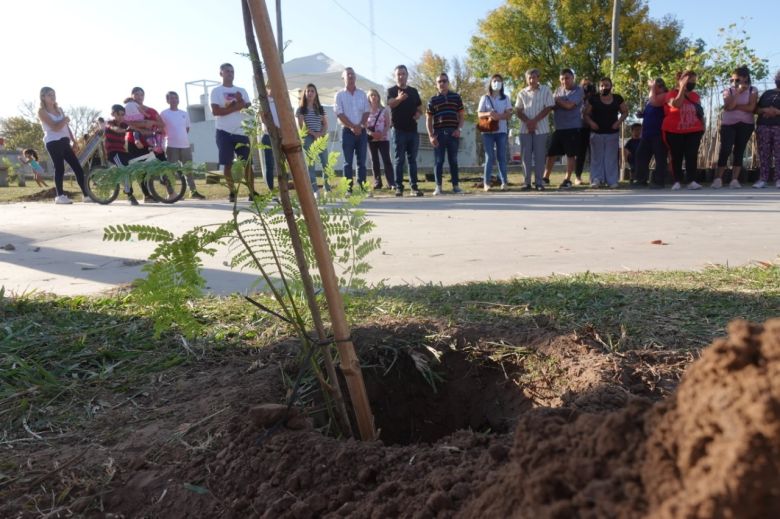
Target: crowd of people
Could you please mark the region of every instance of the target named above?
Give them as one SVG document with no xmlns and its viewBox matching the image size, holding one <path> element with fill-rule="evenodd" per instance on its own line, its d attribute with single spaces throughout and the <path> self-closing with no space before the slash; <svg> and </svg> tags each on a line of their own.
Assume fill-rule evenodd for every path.
<svg viewBox="0 0 780 519">
<path fill-rule="evenodd" d="M 485 156 L 483 182 L 485 192 L 493 187 L 493 167 L 497 165 L 501 191 L 508 189 L 507 151 L 509 123 L 515 115 L 520 121 L 519 137 L 524 171 L 523 191 L 546 190 L 555 161 L 565 155 L 566 174 L 560 189 L 581 184 L 586 156 L 590 156 L 590 187 L 619 187 L 620 128 L 628 116 L 626 100 L 613 90 L 611 78 L 603 77 L 594 85 L 587 78 L 577 83 L 572 69 L 563 68 L 555 91 L 543 83 L 540 71 L 532 68 L 525 73 L 525 87 L 517 92 L 514 104 L 506 93 L 502 75 L 493 74 L 477 107 Z M 437 92 L 424 103 L 417 89 L 408 84 L 408 69 L 402 64 L 393 69 L 395 84 L 386 90 L 386 106 L 377 90 L 362 91 L 356 84 L 356 72 L 349 66 L 343 72 L 344 87 L 335 95 L 334 110 L 340 130 L 344 174 L 351 194 L 356 176 L 358 188 L 371 196 L 367 184 L 367 156 L 371 154 L 374 191 L 386 186 L 402 198 L 407 166 L 411 196 L 420 197 L 417 157 L 419 148 L 418 121 L 425 114 L 428 138 L 434 151 L 434 196 L 444 193 L 443 164 L 447 158 L 453 193 L 460 193 L 458 159 L 459 141 L 466 121 L 462 97 L 451 88 L 446 72 L 436 77 Z M 671 90 L 661 78 L 649 80 L 646 104 L 638 115 L 644 122 L 631 125 L 632 138 L 625 143 L 623 152 L 634 186 L 662 188 L 671 175 L 671 190 L 703 188 L 698 179 L 699 148 L 706 125 L 695 70 L 680 72 Z M 739 188 L 745 152 L 752 133 L 756 132 L 761 177 L 752 187 L 765 189 L 773 179 L 780 189 L 780 71 L 774 76 L 775 88 L 761 93 L 752 84 L 748 67 L 734 69 L 729 86 L 723 92 L 719 155 L 712 188 L 721 188 L 729 157 L 732 162 L 730 188 Z M 188 162 L 193 159 L 188 136 L 190 122 L 187 112 L 178 108 L 179 96 L 172 90 L 165 95 L 169 108 L 160 113 L 144 104 L 144 89 L 135 86 L 124 103 L 112 106 L 111 118 L 103 127 L 106 156 L 112 164 L 125 165 L 134 157 L 152 152 L 161 160 Z M 248 159 L 250 147 L 243 123 L 250 98 L 246 90 L 233 84 L 234 70 L 230 63 L 220 65 L 222 84 L 211 90 L 210 103 L 214 117 L 219 158 L 232 201 L 236 198 L 231 169 L 235 158 Z M 40 93 L 39 117 L 44 131 L 44 142 L 55 169 L 55 203 L 72 203 L 62 189 L 65 162 L 72 168 L 87 202 L 83 172 L 70 143 L 75 142 L 67 117 L 58 106 L 54 90 L 45 86 Z M 309 150 L 318 138 L 328 133 L 328 120 L 315 84 L 306 85 L 295 113 L 299 127 L 305 131 L 304 149 Z M 265 179 L 269 189 L 273 189 L 274 159 L 269 146 L 268 125 L 280 126 L 273 98 L 269 88 L 270 113 L 262 113 Z M 319 193 L 314 164 L 308 170 L 315 196 Z M 191 175 L 187 179 L 192 198 L 202 198 Z M 37 161 L 36 150 L 25 150 L 26 159 L 34 168 Z M 129 182 L 123 187 L 131 204 L 138 204 Z M 255 186 L 250 167 L 245 172 L 251 195 Z M 321 149 L 318 159 L 325 171 L 327 153 Z M 146 202 L 154 200 L 144 191 Z M 331 186 L 324 177 L 325 191 Z M 656 163 L 651 176 L 651 161 Z"/>
</svg>

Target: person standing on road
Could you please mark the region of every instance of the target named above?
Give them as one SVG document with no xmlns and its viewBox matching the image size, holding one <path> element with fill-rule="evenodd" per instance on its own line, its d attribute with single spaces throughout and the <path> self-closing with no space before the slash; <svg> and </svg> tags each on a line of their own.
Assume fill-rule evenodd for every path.
<svg viewBox="0 0 780 519">
<path fill-rule="evenodd" d="M 300 130 L 306 129 L 306 135 L 304 139 L 304 150 L 309 150 L 314 142 L 328 133 L 328 123 L 326 114 L 320 102 L 316 86 L 310 83 L 306 86 L 295 114 Z M 325 192 L 330 190 L 326 174 L 326 167 L 328 163 L 328 153 L 326 148 L 319 153 L 318 158 L 322 166 L 323 181 Z M 315 198 L 319 198 L 318 185 L 316 178 L 316 167 L 313 163 L 308 166 L 308 171 Z"/>
<path fill-rule="evenodd" d="M 395 180 L 393 164 L 390 155 L 389 131 L 391 127 L 391 116 L 390 109 L 382 104 L 379 92 L 375 89 L 370 89 L 368 95 L 370 107 L 370 114 L 367 122 L 368 142 L 369 149 L 371 156 L 374 181 L 373 187 L 375 191 L 382 188 L 382 181 L 380 165 L 380 154 L 388 188 L 395 190 Z"/>
<path fill-rule="evenodd" d="M 547 152 L 547 161 L 544 174 L 544 184 L 549 184 L 549 179 L 553 169 L 554 162 L 562 155 L 566 154 L 566 176 L 559 188 L 565 189 L 572 187 L 571 178 L 575 168 L 580 136 L 580 130 L 582 126 L 582 108 L 584 96 L 583 89 L 575 83 L 574 72 L 569 68 L 564 68 L 559 75 L 560 86 L 556 90 L 553 97 L 555 105 L 553 109 L 554 128 Z"/>
<path fill-rule="evenodd" d="M 394 70 L 396 85 L 387 90 L 387 103 L 391 110 L 391 114 L 395 147 L 395 175 L 396 197 L 402 197 L 404 188 L 403 183 L 404 165 L 408 158 L 411 194 L 420 198 L 424 194 L 418 188 L 417 158 L 419 145 L 419 137 L 417 129 L 417 122 L 422 114 L 422 103 L 418 91 L 407 84 L 408 76 L 408 71 L 405 65 L 398 65 Z"/>
<path fill-rule="evenodd" d="M 582 177 L 585 163 L 590 151 L 590 140 L 591 128 L 584 118 L 584 111 L 587 105 L 587 99 L 596 93 L 596 90 L 590 79 L 584 77 L 580 82 L 580 86 L 583 90 L 582 123 L 580 130 L 579 142 L 576 156 L 575 175 L 574 185 L 578 186 L 582 184 Z M 545 179 L 545 183 L 549 183 L 549 179 Z"/>
<path fill-rule="evenodd" d="M 44 143 L 54 165 L 55 199 L 55 204 L 72 204 L 71 200 L 65 193 L 63 187 L 66 161 L 72 169 L 82 193 L 84 202 L 92 202 L 85 190 L 85 175 L 80 163 L 73 150 L 71 143 L 77 143 L 69 126 L 69 119 L 58 105 L 54 89 L 50 87 L 43 87 L 40 91 L 40 106 L 37 114 L 44 132 Z"/>
<path fill-rule="evenodd" d="M 165 126 L 165 151 L 168 162 L 191 163 L 193 158 L 188 135 L 191 125 L 189 116 L 186 111 L 178 109 L 179 97 L 175 91 L 169 91 L 166 95 L 166 101 L 170 107 L 162 111 L 160 116 Z M 189 171 L 186 176 L 192 199 L 206 199 L 197 191 L 193 173 Z"/>
<path fill-rule="evenodd" d="M 533 171 L 536 190 L 541 191 L 545 190 L 543 178 L 547 145 L 550 129 L 548 115 L 555 105 L 550 87 L 539 83 L 540 73 L 538 69 L 529 69 L 525 74 L 527 86 L 518 92 L 515 105 L 516 114 L 522 122 L 520 131 L 521 151 L 523 160 L 525 185 L 522 190 L 527 191 L 531 189 L 531 175 Z"/>
<path fill-rule="evenodd" d="M 460 95 L 449 90 L 449 79 L 447 73 L 441 73 L 437 79 L 438 94 L 431 97 L 427 106 L 426 126 L 430 142 L 434 149 L 435 164 L 434 173 L 436 186 L 433 195 L 442 195 L 443 173 L 443 165 L 446 151 L 451 177 L 453 192 L 457 194 L 463 192 L 459 186 L 458 167 L 457 157 L 461 132 L 464 122 L 465 109 Z"/>
<path fill-rule="evenodd" d="M 234 67 L 229 63 L 223 63 L 220 67 L 220 75 L 222 79 L 222 85 L 218 86 L 211 91 L 210 98 L 210 104 L 215 121 L 216 133 L 216 142 L 219 153 L 219 163 L 223 168 L 225 180 L 230 192 L 229 199 L 233 203 L 237 197 L 232 175 L 232 169 L 234 157 L 238 157 L 245 161 L 249 159 L 250 149 L 250 144 L 242 126 L 245 116 L 241 111 L 251 106 L 251 101 L 246 90 L 233 84 L 234 78 Z M 253 179 L 247 178 L 251 198 L 253 194 Z M 248 168 L 248 177 L 252 168 Z"/>
<path fill-rule="evenodd" d="M 511 102 L 508 96 L 504 92 L 504 85 L 502 75 L 494 74 L 488 83 L 487 94 L 481 97 L 478 107 L 478 117 L 487 117 L 498 122 L 498 129 L 493 132 L 482 132 L 482 136 L 485 160 L 483 179 L 483 187 L 486 192 L 490 190 L 492 181 L 492 169 L 497 157 L 498 167 L 502 191 L 506 191 L 508 182 L 507 171 L 507 146 L 508 122 L 511 118 L 513 113 Z"/>
<path fill-rule="evenodd" d="M 704 131 L 703 110 L 700 104 L 700 97 L 695 91 L 697 75 L 691 70 L 677 74 L 678 86 L 666 95 L 665 115 L 662 126 L 664 138 L 671 155 L 672 173 L 676 179 L 671 190 L 681 190 L 681 181 L 685 183 L 687 175 L 689 181 L 688 189 L 701 189 L 701 185 L 695 181 L 695 177 L 698 171 L 697 165 L 699 148 Z M 685 175 L 681 170 L 685 160 Z"/>
<path fill-rule="evenodd" d="M 586 106 L 584 116 L 592 131 L 590 139 L 591 143 L 590 151 L 591 155 L 591 187 L 596 188 L 604 184 L 611 188 L 617 188 L 619 177 L 619 133 L 621 125 L 628 113 L 627 105 L 621 95 L 612 92 L 612 80 L 606 77 L 599 81 L 599 94 L 590 97 Z"/>
<path fill-rule="evenodd" d="M 370 111 L 368 99 L 364 91 L 356 87 L 356 75 L 352 67 L 346 67 L 342 74 L 345 87 L 336 94 L 334 111 L 342 127 L 342 145 L 344 164 L 343 174 L 348 180 L 348 195 L 352 195 L 354 171 L 352 162 L 357 158 L 357 169 L 358 185 L 361 190 L 365 192 L 366 170 L 366 157 L 368 141 L 366 127 Z"/>
<path fill-rule="evenodd" d="M 759 188 L 765 187 L 770 180 L 770 173 L 774 162 L 774 176 L 776 188 L 780 188 L 780 70 L 778 70 L 774 78 L 775 88 L 765 91 L 761 96 L 757 104 L 757 129 L 756 129 L 760 167 L 760 179 L 753 187 Z"/>
<path fill-rule="evenodd" d="M 643 119 L 640 142 L 636 154 L 636 164 L 637 184 L 642 185 L 648 185 L 653 188 L 663 188 L 667 173 L 668 151 L 663 141 L 661 128 L 663 123 L 665 99 L 668 90 L 662 77 L 648 81 L 649 91 L 647 101 L 643 111 L 637 115 Z M 650 176 L 649 166 L 652 157 L 655 157 L 655 168 L 653 177 L 648 184 Z"/>
</svg>

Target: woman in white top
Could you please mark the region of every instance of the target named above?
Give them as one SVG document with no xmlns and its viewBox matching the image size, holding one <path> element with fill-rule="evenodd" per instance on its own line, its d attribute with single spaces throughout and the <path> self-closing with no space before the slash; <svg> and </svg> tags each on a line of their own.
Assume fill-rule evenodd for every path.
<svg viewBox="0 0 780 519">
<path fill-rule="evenodd" d="M 374 178 L 374 190 L 382 189 L 382 178 L 380 172 L 380 155 L 384 166 L 384 170 L 388 188 L 395 189 L 394 178 L 394 169 L 390 154 L 389 131 L 391 127 L 391 113 L 390 108 L 382 105 L 380 93 L 375 89 L 369 89 L 368 94 L 370 113 L 367 122 L 368 142 L 372 163 L 372 167 Z"/>
<path fill-rule="evenodd" d="M 492 181 L 492 169 L 497 156 L 502 190 L 506 190 L 508 181 L 507 176 L 507 122 L 512 116 L 513 112 L 511 100 L 505 95 L 502 75 L 494 74 L 490 80 L 487 94 L 481 98 L 478 109 L 478 117 L 488 116 L 493 120 L 498 122 L 498 129 L 493 132 L 482 132 L 485 155 L 484 178 L 484 190 L 489 191 Z"/>
<path fill-rule="evenodd" d="M 43 128 L 45 146 L 51 158 L 54 168 L 55 194 L 55 204 L 71 204 L 72 202 L 64 192 L 63 187 L 65 168 L 65 161 L 72 168 L 82 192 L 84 202 L 92 202 L 84 190 L 84 172 L 71 146 L 71 142 L 76 142 L 68 124 L 70 120 L 57 104 L 55 90 L 49 87 L 43 87 L 40 92 L 40 107 L 38 111 L 38 116 Z"/>
</svg>

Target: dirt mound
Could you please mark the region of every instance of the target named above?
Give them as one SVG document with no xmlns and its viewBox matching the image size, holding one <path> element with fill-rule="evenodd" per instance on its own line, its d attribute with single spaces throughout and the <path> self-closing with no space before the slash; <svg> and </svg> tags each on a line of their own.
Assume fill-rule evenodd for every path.
<svg viewBox="0 0 780 519">
<path fill-rule="evenodd" d="M 24 196 L 19 198 L 19 201 L 25 202 L 46 201 L 53 201 L 56 195 L 56 191 L 54 187 L 50 187 L 50 188 L 39 191 L 29 195 Z M 64 194 L 70 198 L 78 197 L 76 196 L 81 194 L 80 193 L 74 192 L 64 191 Z"/>
<path fill-rule="evenodd" d="M 758 518 L 774 516 L 780 508 L 780 382 L 780 319 L 758 327 L 739 320 L 730 325 L 728 338 L 715 341 L 689 369 L 673 398 L 652 407 L 644 400 L 633 398 L 623 410 L 605 414 L 583 413 L 569 409 L 539 410 L 523 417 L 517 426 L 510 463 L 484 487 L 483 493 L 461 511 L 461 517 L 674 517 L 697 518 L 725 517 Z"/>
</svg>

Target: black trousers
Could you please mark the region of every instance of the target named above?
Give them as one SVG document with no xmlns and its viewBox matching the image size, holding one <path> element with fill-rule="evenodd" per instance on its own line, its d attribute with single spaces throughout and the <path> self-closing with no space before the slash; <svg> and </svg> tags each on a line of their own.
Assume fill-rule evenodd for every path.
<svg viewBox="0 0 780 519">
<path fill-rule="evenodd" d="M 650 176 L 649 167 L 652 158 L 655 158 L 656 165 L 652 180 L 653 183 L 660 186 L 664 185 L 667 172 L 668 150 L 661 135 L 649 137 L 642 138 L 636 153 L 636 180 L 643 183 L 648 181 Z"/>
<path fill-rule="evenodd" d="M 732 165 L 740 168 L 743 164 L 744 155 L 747 145 L 754 130 L 754 125 L 742 122 L 729 125 L 721 125 L 720 130 L 720 138 L 721 140 L 717 167 L 726 167 L 729 155 L 733 152 L 733 156 Z"/>
<path fill-rule="evenodd" d="M 578 178 L 582 175 L 586 158 L 590 148 L 590 141 L 591 127 L 581 127 L 579 134 L 579 144 L 576 156 L 576 164 L 575 173 Z"/>
<path fill-rule="evenodd" d="M 70 140 L 67 136 L 61 139 L 46 143 L 46 148 L 51 158 L 54 168 L 54 178 L 56 195 L 59 196 L 64 194 L 63 186 L 65 169 L 65 161 L 71 167 L 75 175 L 77 182 L 81 189 L 82 193 L 86 196 L 84 188 L 84 172 L 70 144 Z"/>
<path fill-rule="evenodd" d="M 382 188 L 382 179 L 380 171 L 380 154 L 388 187 L 394 187 L 394 169 L 392 160 L 390 154 L 390 144 L 389 140 L 379 141 L 370 140 L 368 144 L 371 157 L 374 180 L 374 188 Z"/>
<path fill-rule="evenodd" d="M 672 174 L 676 182 L 690 182 L 695 180 L 698 168 L 697 163 L 699 147 L 704 132 L 686 133 L 677 133 L 665 132 L 664 136 L 671 155 Z M 683 160 L 685 163 L 685 174 L 682 173 Z"/>
</svg>

